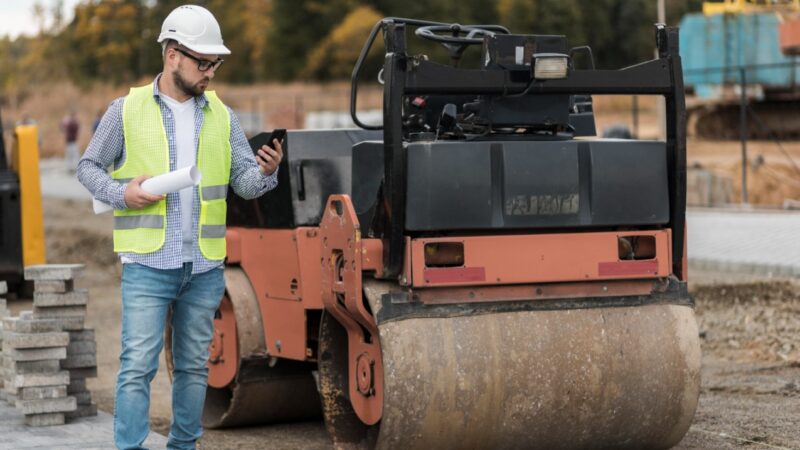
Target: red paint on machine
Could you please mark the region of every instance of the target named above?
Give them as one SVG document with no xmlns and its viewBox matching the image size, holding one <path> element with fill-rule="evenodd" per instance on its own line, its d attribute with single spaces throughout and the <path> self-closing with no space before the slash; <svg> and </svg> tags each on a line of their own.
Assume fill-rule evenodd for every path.
<svg viewBox="0 0 800 450">
<path fill-rule="evenodd" d="M 598 262 L 598 275 L 602 277 L 609 276 L 651 275 L 658 273 L 658 263 L 657 258 L 653 260 L 638 261 Z"/>
<path fill-rule="evenodd" d="M 424 271 L 424 278 L 426 283 L 450 283 L 473 282 L 482 282 L 486 280 L 485 267 L 454 267 L 452 268 L 426 268 Z"/>
</svg>

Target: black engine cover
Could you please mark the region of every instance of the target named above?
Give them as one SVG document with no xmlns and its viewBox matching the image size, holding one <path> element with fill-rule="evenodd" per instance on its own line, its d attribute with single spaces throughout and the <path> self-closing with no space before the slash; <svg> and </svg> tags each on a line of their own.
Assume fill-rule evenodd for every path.
<svg viewBox="0 0 800 450">
<path fill-rule="evenodd" d="M 573 228 L 664 225 L 669 222 L 669 207 L 666 144 L 654 141 L 594 140 L 574 141 L 496 141 L 474 142 L 452 141 L 406 143 L 408 171 L 406 214 L 406 229 L 416 231 Z M 355 146 L 353 179 L 367 183 L 353 186 L 354 203 L 362 224 L 372 222 L 368 214 L 375 206 L 366 200 L 377 197 L 376 158 L 382 158 L 382 143 L 366 143 Z"/>
</svg>

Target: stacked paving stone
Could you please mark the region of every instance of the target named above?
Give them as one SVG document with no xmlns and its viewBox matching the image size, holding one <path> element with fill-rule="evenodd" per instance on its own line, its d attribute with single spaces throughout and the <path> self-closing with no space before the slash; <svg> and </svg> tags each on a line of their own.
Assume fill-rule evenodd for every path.
<svg viewBox="0 0 800 450">
<path fill-rule="evenodd" d="M 91 400 L 91 394 L 86 385 L 86 378 L 97 377 L 96 348 L 94 329 L 85 329 L 80 331 L 69 331 L 70 340 L 67 350 L 67 358 L 61 361 L 61 368 L 69 371 L 70 377 L 70 383 L 67 390 L 68 394 L 76 397 L 77 403 L 77 410 L 66 415 L 68 419 L 97 415 L 97 405 Z"/>
<path fill-rule="evenodd" d="M 97 405 L 92 402 L 91 395 L 86 386 L 86 378 L 97 377 L 96 346 L 94 330 L 83 328 L 89 296 L 86 289 L 74 289 L 74 280 L 83 270 L 83 265 L 74 264 L 72 265 L 50 265 L 30 266 L 25 268 L 25 278 L 34 281 L 34 303 L 33 318 L 56 321 L 62 330 L 68 332 L 69 340 L 66 350 L 66 358 L 60 361 L 60 368 L 69 372 L 68 395 L 76 398 L 77 409 L 66 414 L 67 420 L 82 417 L 97 415 Z"/>
<path fill-rule="evenodd" d="M 75 397 L 67 397 L 67 387 L 70 381 L 68 371 L 60 369 L 60 360 L 66 358 L 69 334 L 60 330 L 57 322 L 49 319 L 36 319 L 29 311 L 17 317 L 7 317 L 3 319 L 4 329 L 4 353 L 3 364 L 6 376 L 4 389 L 7 401 L 15 405 L 24 415 L 26 424 L 32 426 L 58 425 L 65 423 L 65 413 L 75 411 L 77 406 Z"/>
<path fill-rule="evenodd" d="M 88 302 L 88 292 L 84 289 L 74 290 L 74 280 L 83 270 L 83 265 L 77 264 L 69 265 L 43 265 L 29 266 L 25 268 L 25 279 L 34 281 L 34 304 L 33 314 L 35 318 L 44 319 L 55 319 L 64 331 L 78 331 L 83 330 L 86 311 L 86 306 Z"/>
</svg>

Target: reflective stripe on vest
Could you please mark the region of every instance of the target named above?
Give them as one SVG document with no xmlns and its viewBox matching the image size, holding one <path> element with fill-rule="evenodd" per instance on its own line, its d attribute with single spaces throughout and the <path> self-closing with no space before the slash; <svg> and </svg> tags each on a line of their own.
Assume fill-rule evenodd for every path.
<svg viewBox="0 0 800 450">
<path fill-rule="evenodd" d="M 202 195 L 205 200 L 209 200 L 224 199 L 227 197 L 227 185 L 219 185 L 217 186 L 209 186 L 202 188 Z"/>
<path fill-rule="evenodd" d="M 203 109 L 203 122 L 198 139 L 197 165 L 202 177 L 198 192 L 200 200 L 200 225 L 199 247 L 205 258 L 212 260 L 223 260 L 226 254 L 225 241 L 226 200 L 231 164 L 230 129 L 230 116 L 227 108 L 211 90 L 205 94 L 209 102 Z M 112 178 L 123 183 L 141 175 L 154 176 L 169 172 L 169 148 L 160 108 L 153 95 L 153 84 L 131 89 L 123 104 L 123 128 L 126 152 L 126 158 L 122 167 L 112 173 Z M 166 233 L 166 199 L 140 209 L 129 209 L 114 212 L 114 248 L 116 252 L 151 253 L 163 247 Z"/>
<path fill-rule="evenodd" d="M 226 230 L 226 225 L 203 225 L 201 232 L 201 238 L 224 238 Z"/>
<path fill-rule="evenodd" d="M 160 229 L 164 227 L 164 217 L 157 215 L 140 215 L 136 216 L 114 216 L 114 230 L 127 230 L 141 228 L 151 228 Z"/>
</svg>

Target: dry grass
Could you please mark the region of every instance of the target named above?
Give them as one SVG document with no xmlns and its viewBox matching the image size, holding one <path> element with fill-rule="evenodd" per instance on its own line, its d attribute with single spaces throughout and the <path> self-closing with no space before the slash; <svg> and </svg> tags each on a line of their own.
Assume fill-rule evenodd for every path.
<svg viewBox="0 0 800 450">
<path fill-rule="evenodd" d="M 64 147 L 64 137 L 60 130 L 60 123 L 64 116 L 73 108 L 76 112 L 81 125 L 80 134 L 80 145 L 83 149 L 90 139 L 91 125 L 98 111 L 104 111 L 112 99 L 124 94 L 126 89 L 103 85 L 95 86 L 89 91 L 85 91 L 70 83 L 64 82 L 40 86 L 23 99 L 18 105 L 3 108 L 4 129 L 6 133 L 7 142 L 11 142 L 7 124 L 16 122 L 24 113 L 36 121 L 39 129 L 41 146 L 41 154 L 45 157 L 62 155 Z"/>
<path fill-rule="evenodd" d="M 780 148 L 776 143 L 768 141 L 749 141 L 747 147 L 749 164 L 747 173 L 748 199 L 751 204 L 781 206 L 787 199 L 800 200 L 800 174 L 791 161 L 800 166 L 800 142 L 782 142 Z M 731 179 L 733 187 L 733 202 L 741 202 L 742 168 L 741 143 L 734 141 L 705 141 L 690 139 L 688 143 L 688 164 L 702 167 L 717 174 Z"/>
<path fill-rule="evenodd" d="M 59 126 L 62 119 L 72 108 L 76 111 L 80 123 L 79 144 L 81 149 L 85 148 L 91 137 L 91 126 L 97 113 L 105 111 L 111 101 L 127 93 L 129 88 L 98 84 L 87 90 L 83 90 L 68 82 L 62 82 L 40 86 L 14 105 L 4 107 L 2 111 L 6 133 L 6 142 L 11 142 L 10 126 L 26 114 L 36 121 L 39 128 L 42 157 L 63 156 L 64 139 Z M 273 83 L 244 86 L 217 84 L 212 86 L 231 107 L 237 110 L 260 113 L 263 128 L 268 129 L 276 127 L 291 128 L 301 128 L 305 113 L 312 111 L 334 110 L 349 111 L 349 83 L 338 83 L 309 85 L 300 83 L 280 84 Z M 382 96 L 381 90 L 367 86 L 360 88 L 358 108 L 367 109 L 380 108 Z M 141 80 L 139 84 L 146 84 L 151 80 Z"/>
</svg>

